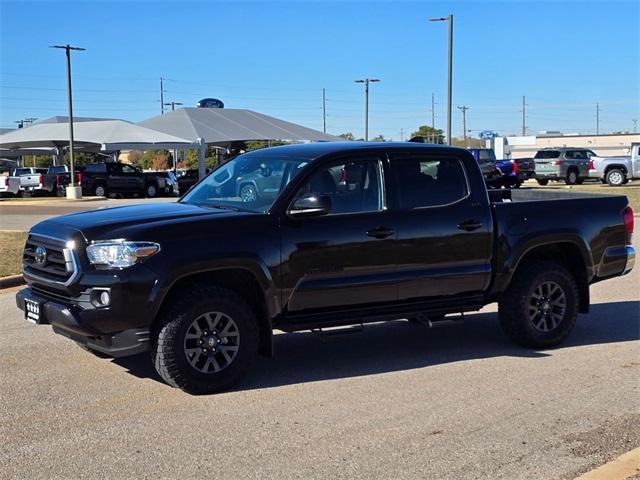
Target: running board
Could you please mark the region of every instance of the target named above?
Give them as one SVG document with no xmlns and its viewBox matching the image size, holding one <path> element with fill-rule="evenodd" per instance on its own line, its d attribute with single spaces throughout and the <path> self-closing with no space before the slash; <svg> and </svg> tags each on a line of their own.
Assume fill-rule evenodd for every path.
<svg viewBox="0 0 640 480">
<path fill-rule="evenodd" d="M 348 335 L 358 333 L 362 333 L 364 326 L 362 323 L 345 327 L 339 327 L 317 328 L 311 329 L 311 332 L 327 337 L 344 335 Z"/>
<path fill-rule="evenodd" d="M 440 327 L 453 326 L 461 325 L 464 320 L 464 312 L 460 312 L 459 316 L 449 318 L 445 318 L 442 320 L 431 320 L 425 315 L 421 315 L 416 319 L 423 325 L 431 329 Z"/>
</svg>

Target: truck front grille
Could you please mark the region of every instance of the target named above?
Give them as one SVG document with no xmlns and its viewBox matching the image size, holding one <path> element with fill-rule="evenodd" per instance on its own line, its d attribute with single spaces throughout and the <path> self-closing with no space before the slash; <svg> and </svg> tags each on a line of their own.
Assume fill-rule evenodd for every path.
<svg viewBox="0 0 640 480">
<path fill-rule="evenodd" d="M 23 271 L 26 276 L 33 277 L 49 283 L 53 283 L 66 285 L 70 283 L 76 271 L 76 263 L 73 257 L 73 252 L 67 248 L 64 240 L 47 237 L 35 234 L 29 234 L 23 254 Z"/>
</svg>

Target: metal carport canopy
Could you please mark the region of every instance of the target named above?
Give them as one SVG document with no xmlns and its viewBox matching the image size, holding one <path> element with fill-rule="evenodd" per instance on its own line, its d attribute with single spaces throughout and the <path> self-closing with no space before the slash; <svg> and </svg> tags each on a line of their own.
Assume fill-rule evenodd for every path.
<svg viewBox="0 0 640 480">
<path fill-rule="evenodd" d="M 111 151 L 129 149 L 150 149 L 199 148 L 196 139 L 189 140 L 121 120 L 100 120 L 98 121 L 88 121 L 74 122 L 74 147 L 98 147 L 103 151 Z M 0 136 L 0 148 L 15 150 L 46 147 L 53 148 L 65 146 L 69 143 L 69 136 L 68 123 L 38 123 L 29 127 L 18 129 Z"/>
<path fill-rule="evenodd" d="M 190 108 L 182 108 L 139 122 L 139 125 L 184 138 L 193 139 L 202 138 L 206 144 L 226 144 L 237 141 L 264 140 L 311 141 L 340 141 L 340 138 L 312 129 L 246 109 Z"/>
</svg>

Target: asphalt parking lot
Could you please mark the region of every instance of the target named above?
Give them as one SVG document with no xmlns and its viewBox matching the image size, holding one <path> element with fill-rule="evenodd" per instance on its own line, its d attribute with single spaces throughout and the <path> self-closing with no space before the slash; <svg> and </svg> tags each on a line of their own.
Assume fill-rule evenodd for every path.
<svg viewBox="0 0 640 480">
<path fill-rule="evenodd" d="M 592 286 L 592 313 L 581 316 L 571 338 L 559 349 L 535 352 L 515 347 L 501 334 L 493 305 L 455 325 L 431 330 L 402 321 L 367 326 L 362 333 L 327 338 L 310 333 L 276 335 L 276 358 L 262 360 L 238 389 L 219 395 L 194 397 L 161 383 L 145 355 L 118 360 L 95 357 L 44 326 L 36 327 L 24 321 L 13 300 L 16 289 L 0 293 L 0 440 L 0 470 L 3 478 L 135 478 L 224 476 L 234 478 L 335 478 L 569 479 L 640 445 L 640 268 L 630 275 Z"/>
</svg>

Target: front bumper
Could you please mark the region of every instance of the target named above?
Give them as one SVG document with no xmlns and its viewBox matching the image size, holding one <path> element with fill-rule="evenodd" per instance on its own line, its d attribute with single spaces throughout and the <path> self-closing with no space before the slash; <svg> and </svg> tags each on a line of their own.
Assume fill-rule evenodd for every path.
<svg viewBox="0 0 640 480">
<path fill-rule="evenodd" d="M 128 329 L 113 333 L 101 333 L 87 321 L 85 309 L 80 306 L 81 300 L 76 306 L 56 301 L 34 292 L 31 288 L 25 288 L 16 293 L 16 304 L 23 312 L 25 308 L 25 298 L 37 302 L 40 306 L 40 319 L 39 324 L 50 324 L 53 328 L 54 332 L 69 338 L 87 348 L 115 357 L 120 357 L 138 354 L 148 350 L 149 346 L 149 330 L 144 328 Z M 95 317 L 95 310 L 92 315 Z"/>
</svg>

